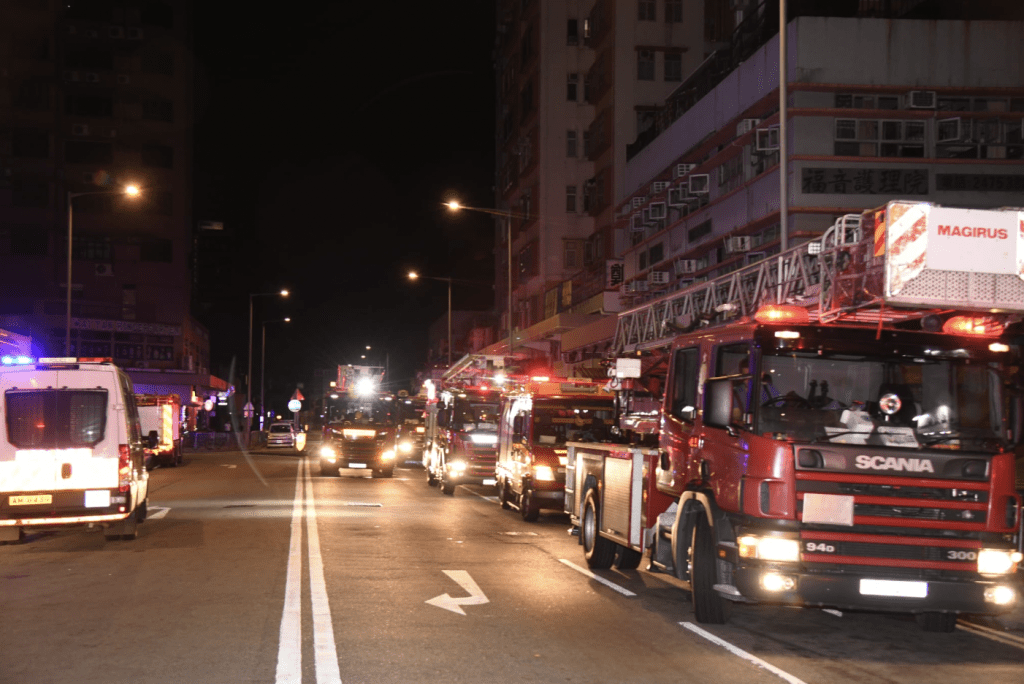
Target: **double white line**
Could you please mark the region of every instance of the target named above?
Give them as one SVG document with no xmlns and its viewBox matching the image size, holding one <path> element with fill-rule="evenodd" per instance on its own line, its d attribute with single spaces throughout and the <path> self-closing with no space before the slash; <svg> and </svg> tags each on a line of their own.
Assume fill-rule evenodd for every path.
<svg viewBox="0 0 1024 684">
<path fill-rule="evenodd" d="M 299 464 L 291 524 L 291 534 L 286 581 L 285 599 L 280 630 L 276 684 L 302 684 L 302 518 L 306 521 L 316 680 L 318 684 L 341 684 L 333 627 L 324 577 L 317 525 L 316 509 L 308 460 L 303 457 Z M 305 488 L 305 514 L 304 516 L 303 490 Z"/>
</svg>

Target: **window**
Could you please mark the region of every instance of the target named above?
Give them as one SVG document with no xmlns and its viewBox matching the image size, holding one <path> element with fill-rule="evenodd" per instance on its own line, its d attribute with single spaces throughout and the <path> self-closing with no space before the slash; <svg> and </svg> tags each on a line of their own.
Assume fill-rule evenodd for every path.
<svg viewBox="0 0 1024 684">
<path fill-rule="evenodd" d="M 683 8 L 683 4 L 682 0 L 666 0 L 665 5 L 665 23 L 682 23 Z"/>
<path fill-rule="evenodd" d="M 575 158 L 578 156 L 577 133 L 575 130 L 568 130 L 566 133 L 566 157 Z"/>
<path fill-rule="evenodd" d="M 664 81 L 669 82 L 682 82 L 682 55 L 679 53 L 665 53 L 664 58 Z"/>
<path fill-rule="evenodd" d="M 108 143 L 68 140 L 65 144 L 65 161 L 69 163 L 98 164 L 110 164 L 113 160 L 113 146 Z"/>
<path fill-rule="evenodd" d="M 12 206 L 30 208 L 45 208 L 49 206 L 49 184 L 44 181 L 25 180 L 19 179 L 12 182 L 11 187 L 11 198 Z"/>
<path fill-rule="evenodd" d="M 655 0 L 639 0 L 638 5 L 638 20 L 643 21 L 656 21 L 656 4 Z"/>
<path fill-rule="evenodd" d="M 591 154 L 591 140 L 589 131 L 583 131 L 583 157 L 589 159 Z"/>
<path fill-rule="evenodd" d="M 696 404 L 698 377 L 698 362 L 699 356 L 697 348 L 676 350 L 673 366 L 671 394 L 672 400 L 670 412 L 673 416 L 682 420 L 692 421 L 696 413 Z"/>
<path fill-rule="evenodd" d="M 656 110 L 645 109 L 637 111 L 637 137 L 645 131 L 653 127 L 655 123 Z"/>
<path fill-rule="evenodd" d="M 173 102 L 166 100 L 151 99 L 143 102 L 143 109 L 142 118 L 148 120 L 173 122 L 174 118 L 173 111 Z"/>
<path fill-rule="evenodd" d="M 113 98 L 109 96 L 81 95 L 68 95 L 66 99 L 65 110 L 67 114 L 86 117 L 113 117 Z"/>
<path fill-rule="evenodd" d="M 564 261 L 563 259 L 564 268 L 568 270 L 577 270 L 583 266 L 583 258 L 582 240 L 564 240 Z"/>
<path fill-rule="evenodd" d="M 646 50 L 641 50 L 637 52 L 637 76 L 638 80 L 654 81 L 655 77 L 655 72 L 654 55 L 652 51 Z"/>
<path fill-rule="evenodd" d="M 573 185 L 566 186 L 566 211 L 573 213 L 577 212 L 577 186 Z"/>
<path fill-rule="evenodd" d="M 14 129 L 11 135 L 12 142 L 11 151 L 14 157 L 33 158 L 47 158 L 50 154 L 50 139 L 49 132 L 45 130 L 23 129 Z"/>
<path fill-rule="evenodd" d="M 74 259 L 105 262 L 109 264 L 112 260 L 112 250 L 109 238 L 85 235 L 79 236 L 74 234 L 72 251 Z"/>
<path fill-rule="evenodd" d="M 141 65 L 143 73 L 151 74 L 174 75 L 174 65 L 173 54 L 161 52 L 150 52 L 143 55 Z"/>
<path fill-rule="evenodd" d="M 567 22 L 567 45 L 572 46 L 578 45 L 579 41 L 579 34 L 578 19 L 570 18 Z"/>
<path fill-rule="evenodd" d="M 39 389 L 23 390 L 12 389 L 5 392 L 7 437 L 10 443 L 18 449 L 46 449 L 92 447 L 104 439 L 108 393 L 105 389 Z"/>
<path fill-rule="evenodd" d="M 709 218 L 708 220 L 692 228 L 688 232 L 688 242 L 693 243 L 712 233 L 712 226 L 711 221 Z"/>
<path fill-rule="evenodd" d="M 578 101 L 578 94 L 579 76 L 576 72 L 568 75 L 567 82 L 567 100 L 573 102 Z"/>
<path fill-rule="evenodd" d="M 898 120 L 854 119 L 836 119 L 834 154 L 838 156 L 923 157 L 924 153 L 925 123 L 919 120 L 904 121 Z"/>
</svg>

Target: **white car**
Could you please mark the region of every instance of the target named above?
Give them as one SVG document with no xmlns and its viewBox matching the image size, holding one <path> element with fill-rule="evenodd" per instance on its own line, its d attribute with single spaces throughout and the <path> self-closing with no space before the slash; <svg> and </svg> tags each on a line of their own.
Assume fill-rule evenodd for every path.
<svg viewBox="0 0 1024 684">
<path fill-rule="evenodd" d="M 287 448 L 292 449 L 296 448 L 296 431 L 294 425 L 290 422 L 277 422 L 269 425 L 266 448 Z"/>
</svg>

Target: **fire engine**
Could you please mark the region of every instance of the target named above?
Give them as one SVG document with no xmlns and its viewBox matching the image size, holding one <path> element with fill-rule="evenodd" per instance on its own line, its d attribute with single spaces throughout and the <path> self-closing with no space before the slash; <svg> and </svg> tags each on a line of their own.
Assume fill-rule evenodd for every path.
<svg viewBox="0 0 1024 684">
<path fill-rule="evenodd" d="M 611 442 L 615 414 L 614 395 L 594 380 L 566 379 L 534 376 L 508 392 L 503 397 L 498 432 L 498 461 L 495 469 L 496 487 L 502 508 L 518 507 L 523 519 L 528 522 L 536 521 L 542 509 L 564 510 L 564 495 L 567 458 L 566 442 Z"/>
<path fill-rule="evenodd" d="M 453 386 L 442 390 L 427 402 L 426 429 L 424 460 L 428 484 L 437 485 L 442 493 L 451 496 L 459 484 L 494 484 L 495 466 L 497 458 L 497 427 L 500 392 L 489 385 L 476 386 Z"/>
<path fill-rule="evenodd" d="M 961 210 L 922 202 L 893 201 L 880 208 L 839 219 L 823 236 L 744 268 L 621 313 L 614 343 L 621 360 L 611 372 L 623 406 L 660 397 L 657 421 L 635 421 L 632 445 L 569 444 L 566 503 L 590 567 L 636 567 L 649 548 L 652 569 L 670 572 L 689 583 L 697 621 L 723 623 L 735 601 L 908 613 L 927 631 L 953 631 L 960 613 L 999 614 L 1019 600 L 1013 576 L 1021 557 L 1021 500 L 1014 490 L 1014 445 L 1020 442 L 1024 422 L 1017 376 L 1021 352 L 1015 343 L 1024 306 L 1024 210 Z"/>
<path fill-rule="evenodd" d="M 142 434 L 150 439 L 154 446 L 145 448 L 147 470 L 157 465 L 175 467 L 183 463 L 183 458 L 181 449 L 180 432 L 181 403 L 178 395 L 149 395 L 139 394 L 135 396 L 138 408 Z"/>
</svg>

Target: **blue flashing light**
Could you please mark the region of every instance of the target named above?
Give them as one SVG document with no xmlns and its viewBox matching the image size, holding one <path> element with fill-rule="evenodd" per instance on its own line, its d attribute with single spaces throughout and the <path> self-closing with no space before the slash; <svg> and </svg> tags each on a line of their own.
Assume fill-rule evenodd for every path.
<svg viewBox="0 0 1024 684">
<path fill-rule="evenodd" d="M 10 355 L 4 355 L 0 361 L 4 366 L 23 365 L 31 365 L 35 360 L 31 357 L 24 355 L 18 355 L 14 356 Z"/>
</svg>

